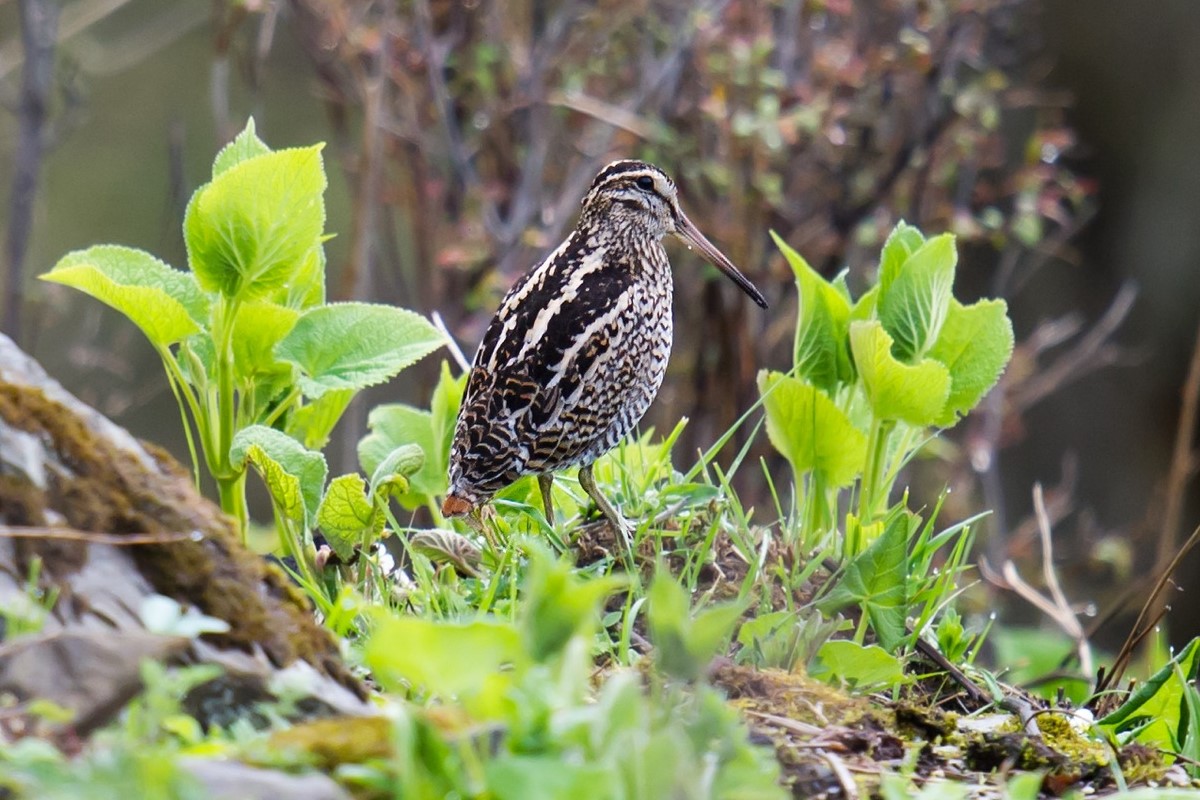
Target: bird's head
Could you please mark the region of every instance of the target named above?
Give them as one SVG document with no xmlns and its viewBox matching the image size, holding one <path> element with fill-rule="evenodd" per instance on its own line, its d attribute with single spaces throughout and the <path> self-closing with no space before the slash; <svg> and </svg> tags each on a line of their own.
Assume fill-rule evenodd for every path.
<svg viewBox="0 0 1200 800">
<path fill-rule="evenodd" d="M 696 227 L 681 209 L 675 183 L 660 169 L 652 164 L 635 160 L 621 160 L 610 163 L 598 173 L 582 202 L 581 225 L 603 231 L 639 235 L 660 239 L 667 234 L 674 234 L 728 276 L 760 306 L 766 308 L 767 304 L 760 292 Z"/>
</svg>

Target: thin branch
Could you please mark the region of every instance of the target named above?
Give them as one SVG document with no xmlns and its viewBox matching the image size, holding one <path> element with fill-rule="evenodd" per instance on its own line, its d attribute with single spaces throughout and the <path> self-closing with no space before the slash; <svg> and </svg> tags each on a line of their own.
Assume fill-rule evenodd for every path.
<svg viewBox="0 0 1200 800">
<path fill-rule="evenodd" d="M 198 532 L 173 532 L 116 534 L 84 531 L 72 528 L 40 526 L 16 526 L 0 525 L 0 538 L 39 539 L 65 540 L 116 546 L 128 546 L 169 544 L 196 540 L 204 536 Z"/>
<path fill-rule="evenodd" d="M 916 649 L 945 672 L 970 696 L 973 701 L 983 706 L 995 704 L 1001 708 L 1017 715 L 1027 733 L 1038 734 L 1035 718 L 1037 711 L 1032 704 L 1016 691 L 1003 693 L 999 699 L 995 697 L 979 685 L 945 657 L 937 648 L 920 637 L 916 638 Z"/>
<path fill-rule="evenodd" d="M 18 110 L 18 140 L 15 152 L 6 253 L 7 259 L 4 287 L 5 299 L 0 328 L 16 341 L 20 342 L 20 314 L 24 297 L 24 264 L 32 225 L 34 204 L 43 152 L 43 141 L 52 83 L 59 8 L 57 0 L 20 0 L 19 5 L 22 42 L 25 56 Z"/>
<path fill-rule="evenodd" d="M 1198 327 L 1192 357 L 1182 393 L 1182 404 L 1167 483 L 1165 507 L 1155 563 L 1156 569 L 1160 569 L 1169 561 L 1171 553 L 1176 550 L 1182 516 L 1184 510 L 1186 488 L 1195 474 L 1197 465 L 1194 444 L 1196 436 L 1197 416 L 1200 405 L 1200 327 Z"/>
<path fill-rule="evenodd" d="M 1006 560 L 1002 566 L 1002 577 L 997 576 L 986 561 L 980 561 L 981 574 L 991 582 L 1014 592 L 1038 609 L 1057 624 L 1075 643 L 1082 673 L 1090 678 L 1095 667 L 1090 646 L 1085 632 L 1074 610 L 1062 590 L 1053 566 L 1053 546 L 1051 525 L 1041 485 L 1036 483 L 1033 488 L 1033 501 L 1040 537 L 1043 579 L 1049 593 L 1048 597 L 1041 594 L 1022 578 L 1012 560 Z"/>
<path fill-rule="evenodd" d="M 1169 582 L 1172 575 L 1186 556 L 1200 541 L 1200 526 L 1198 526 L 1176 552 L 1159 576 L 1154 587 L 1143 606 L 1125 642 L 1114 661 L 1112 669 L 1106 674 L 1104 683 L 1097 686 L 1097 693 L 1119 681 L 1129 661 L 1136 646 L 1157 624 L 1165 612 L 1165 608 L 1159 607 L 1159 598 Z M 1147 618 L 1152 616 L 1154 620 L 1147 625 Z"/>
<path fill-rule="evenodd" d="M 1125 282 L 1103 315 L 1095 324 L 1075 345 L 1021 386 L 1014 388 L 1012 399 L 1015 410 L 1019 412 L 1031 407 L 1069 383 L 1088 373 L 1117 362 L 1122 351 L 1110 342 L 1132 308 L 1137 295 L 1137 287 L 1131 282 Z"/>
</svg>

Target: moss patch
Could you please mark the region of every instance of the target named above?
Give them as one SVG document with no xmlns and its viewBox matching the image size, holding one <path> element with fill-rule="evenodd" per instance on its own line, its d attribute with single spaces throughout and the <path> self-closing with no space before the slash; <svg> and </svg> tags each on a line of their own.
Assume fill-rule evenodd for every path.
<svg viewBox="0 0 1200 800">
<path fill-rule="evenodd" d="M 75 530 L 111 534 L 188 534 L 185 540 L 131 547 L 130 556 L 155 590 L 231 623 L 229 633 L 205 635 L 214 645 L 248 650 L 257 644 L 279 667 L 301 658 L 362 696 L 364 690 L 342 663 L 334 639 L 315 623 L 304 599 L 281 572 L 242 546 L 232 521 L 197 493 L 186 471 L 161 449 L 148 447 L 158 469 L 149 469 L 141 460 L 94 433 L 73 411 L 45 396 L 39 389 L 0 383 L 0 416 L 8 425 L 38 435 L 57 456 L 61 468 L 53 470 L 45 492 L 10 476 L 0 482 L 0 519 L 15 525 L 46 525 L 49 518 Z M 81 541 L 30 538 L 17 540 L 18 568 L 24 571 L 33 555 L 43 558 L 45 582 L 60 583 L 87 560 L 87 544 Z"/>
</svg>

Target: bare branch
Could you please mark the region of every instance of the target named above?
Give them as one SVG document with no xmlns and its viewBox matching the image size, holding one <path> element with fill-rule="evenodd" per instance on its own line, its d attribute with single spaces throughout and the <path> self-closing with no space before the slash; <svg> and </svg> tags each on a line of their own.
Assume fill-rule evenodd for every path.
<svg viewBox="0 0 1200 800">
<path fill-rule="evenodd" d="M 20 342 L 20 312 L 24 297 L 24 264 L 32 223 L 37 184 L 43 153 L 43 140 L 52 83 L 59 8 L 57 0 L 20 0 L 19 5 L 22 43 L 25 55 L 18 113 L 18 141 L 15 153 L 6 253 L 5 300 L 0 328 L 16 341 Z"/>
<path fill-rule="evenodd" d="M 1118 362 L 1123 352 L 1110 341 L 1132 308 L 1138 290 L 1131 282 L 1125 282 L 1103 315 L 1078 342 L 1049 365 L 1013 391 L 1012 404 L 1018 413 L 1031 407 L 1067 384 L 1091 372 Z"/>
<path fill-rule="evenodd" d="M 1198 327 L 1192 357 L 1182 393 L 1182 404 L 1167 482 L 1165 509 L 1158 543 L 1155 571 L 1163 570 L 1176 548 L 1185 502 L 1186 488 L 1196 473 L 1197 463 L 1194 445 L 1196 435 L 1197 415 L 1200 408 L 1200 327 Z"/>
</svg>

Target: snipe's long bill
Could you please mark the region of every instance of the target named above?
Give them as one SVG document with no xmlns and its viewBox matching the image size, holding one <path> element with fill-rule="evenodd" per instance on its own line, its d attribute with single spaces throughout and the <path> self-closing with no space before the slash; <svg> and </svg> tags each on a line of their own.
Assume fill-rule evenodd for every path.
<svg viewBox="0 0 1200 800">
<path fill-rule="evenodd" d="M 763 295 L 683 213 L 673 181 L 657 167 L 641 161 L 624 160 L 611 163 L 599 172 L 585 196 L 577 225 L 564 242 L 513 286 L 492 320 L 475 355 L 454 435 L 449 470 L 450 489 L 441 511 L 449 517 L 475 511 L 501 489 L 524 475 L 538 475 L 547 519 L 553 524 L 552 473 L 578 465 L 580 485 L 628 542 L 629 523 L 596 487 L 591 466 L 635 427 L 661 387 L 672 343 L 672 274 L 662 239 L 670 233 L 680 238 L 728 276 L 762 308 L 768 307 Z"/>
</svg>

